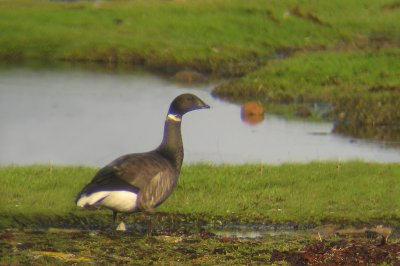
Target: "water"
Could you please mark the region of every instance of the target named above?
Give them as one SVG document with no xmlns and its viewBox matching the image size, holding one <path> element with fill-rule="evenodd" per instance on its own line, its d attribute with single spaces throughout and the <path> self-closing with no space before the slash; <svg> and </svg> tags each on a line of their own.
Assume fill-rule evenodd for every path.
<svg viewBox="0 0 400 266">
<path fill-rule="evenodd" d="M 357 159 L 380 162 L 400 162 L 400 149 L 386 148 L 379 144 L 343 137 L 330 133 L 333 127 L 332 123 L 315 123 L 296 121 L 288 121 L 268 114 L 262 123 L 252 126 L 241 121 L 240 107 L 214 98 L 210 94 L 213 85 L 184 86 L 147 73 L 113 73 L 102 71 L 63 69 L 35 69 L 19 67 L 0 70 L 0 164 L 25 164 L 42 163 L 92 165 L 100 166 L 125 153 L 148 151 L 158 146 L 161 140 L 166 112 L 172 99 L 182 93 L 189 92 L 197 95 L 210 105 L 212 109 L 195 111 L 185 115 L 182 127 L 182 131 L 185 150 L 185 162 L 240 163 L 252 162 L 259 163 L 305 162 L 315 160 L 344 160 Z"/>
</svg>

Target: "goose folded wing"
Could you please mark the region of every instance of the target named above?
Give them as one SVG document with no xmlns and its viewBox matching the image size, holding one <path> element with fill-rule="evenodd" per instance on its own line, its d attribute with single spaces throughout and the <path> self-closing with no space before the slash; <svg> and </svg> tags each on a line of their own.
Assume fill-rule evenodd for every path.
<svg viewBox="0 0 400 266">
<path fill-rule="evenodd" d="M 128 155 L 118 159 L 112 163 L 113 167 L 118 171 L 118 176 L 132 186 L 139 188 L 138 203 L 141 210 L 151 210 L 166 200 L 176 185 L 178 176 L 179 174 L 175 167 L 166 159 L 156 153 L 147 153 L 143 154 Z"/>
<path fill-rule="evenodd" d="M 168 178 L 171 176 L 166 173 L 175 173 L 177 172 L 168 160 L 162 157 L 156 153 L 145 153 L 143 154 L 136 154 L 126 155 L 119 158 L 113 162 L 109 166 L 116 172 L 116 177 L 123 180 L 133 186 L 141 190 L 148 186 L 152 182 L 153 178 L 159 174 Z"/>
<path fill-rule="evenodd" d="M 171 193 L 175 187 L 177 183 L 177 179 L 173 176 L 172 172 L 164 171 L 166 172 L 161 172 L 154 176 L 151 180 L 149 184 L 140 191 L 138 199 L 138 205 L 141 210 L 145 210 L 150 211 L 165 201 Z"/>
<path fill-rule="evenodd" d="M 89 194 L 100 191 L 115 191 L 120 190 L 127 191 L 131 191 L 138 194 L 139 188 L 132 185 L 120 178 L 118 171 L 113 167 L 106 166 L 100 169 L 90 183 L 85 186 L 82 190 L 77 196 L 76 200 L 78 200 L 82 194 Z"/>
</svg>

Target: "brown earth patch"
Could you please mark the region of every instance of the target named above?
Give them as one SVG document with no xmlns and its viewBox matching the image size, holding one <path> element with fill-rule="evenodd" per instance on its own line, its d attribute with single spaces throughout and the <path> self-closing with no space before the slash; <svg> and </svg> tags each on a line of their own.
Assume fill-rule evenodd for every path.
<svg viewBox="0 0 400 266">
<path fill-rule="evenodd" d="M 305 13 L 304 11 L 300 10 L 299 6 L 295 6 L 294 8 L 290 9 L 290 14 L 292 14 L 292 15 L 309 21 L 315 24 L 323 26 L 327 26 L 329 27 L 331 26 L 327 23 L 323 21 L 318 17 L 315 15 L 311 13 Z"/>
<path fill-rule="evenodd" d="M 396 2 L 389 3 L 382 6 L 383 10 L 387 11 L 391 11 L 395 10 L 400 9 L 400 1 L 396 1 Z"/>
<path fill-rule="evenodd" d="M 378 86 L 373 86 L 368 89 L 369 92 L 400 92 L 400 86 L 396 86 L 382 85 L 376 85 Z"/>
<path fill-rule="evenodd" d="M 191 84 L 201 82 L 205 80 L 205 76 L 199 72 L 198 71 L 190 70 L 183 70 L 178 72 L 177 72 L 174 77 L 176 81 L 182 83 L 187 84 Z"/>
<path fill-rule="evenodd" d="M 273 250 L 270 261 L 272 262 L 285 261 L 292 265 L 373 265 L 387 263 L 398 265 L 400 262 L 400 244 L 398 243 L 385 244 L 354 240 L 342 240 L 330 242 L 328 241 L 323 241 L 313 244 L 308 245 L 298 250 L 281 251 Z"/>
</svg>

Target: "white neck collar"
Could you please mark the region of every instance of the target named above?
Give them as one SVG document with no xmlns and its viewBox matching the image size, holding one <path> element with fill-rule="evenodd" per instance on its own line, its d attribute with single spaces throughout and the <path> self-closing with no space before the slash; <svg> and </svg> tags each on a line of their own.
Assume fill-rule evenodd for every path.
<svg viewBox="0 0 400 266">
<path fill-rule="evenodd" d="M 181 122 L 182 118 L 181 120 L 181 116 L 172 114 L 168 114 L 167 119 L 170 120 L 174 121 L 175 122 Z"/>
</svg>

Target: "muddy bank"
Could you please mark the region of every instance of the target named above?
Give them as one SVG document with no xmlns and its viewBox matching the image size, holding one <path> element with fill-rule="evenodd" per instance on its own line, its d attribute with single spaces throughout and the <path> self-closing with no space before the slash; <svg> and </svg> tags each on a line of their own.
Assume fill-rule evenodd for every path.
<svg viewBox="0 0 400 266">
<path fill-rule="evenodd" d="M 170 265 L 171 263 L 179 265 L 195 264 L 204 265 L 239 265 L 280 263 L 284 262 L 293 265 L 319 265 L 327 263 L 333 265 L 357 265 L 389 263 L 400 263 L 400 258 L 396 255 L 400 250 L 400 229 L 394 225 L 368 224 L 349 225 L 341 224 L 326 224 L 321 226 L 309 225 L 300 225 L 291 223 L 275 224 L 260 220 L 259 221 L 236 217 L 227 218 L 202 215 L 187 215 L 168 213 L 156 213 L 150 216 L 142 213 L 126 216 L 119 216 L 117 223 L 125 221 L 127 231 L 115 231 L 116 225 L 112 225 L 112 217 L 106 212 L 98 212 L 94 214 L 72 214 L 65 216 L 52 216 L 40 215 L 29 217 L 18 216 L 10 217 L 1 216 L 2 221 L 7 218 L 9 222 L 7 226 L 3 223 L 0 229 L 0 265 L 33 263 L 38 265 L 47 264 L 68 265 L 72 264 L 85 265 L 101 264 Z M 151 233 L 149 225 L 151 219 Z"/>
<path fill-rule="evenodd" d="M 291 265 L 375 265 L 387 263 L 387 264 L 396 265 L 400 262 L 398 255 L 400 251 L 400 243 L 392 243 L 384 244 L 371 242 L 364 240 L 356 240 L 352 239 L 350 240 L 323 241 L 310 244 L 303 247 L 298 250 L 281 251 L 277 250 L 273 250 L 270 261 L 273 262 L 285 261 Z"/>
<path fill-rule="evenodd" d="M 85 230 L 107 230 L 115 228 L 118 223 L 123 222 L 127 225 L 128 231 L 135 232 L 139 234 L 145 233 L 150 220 L 153 227 L 163 232 L 185 232 L 189 233 L 198 232 L 206 230 L 233 231 L 241 231 L 241 230 L 265 232 L 274 231 L 300 231 L 311 230 L 318 231 L 322 234 L 329 236 L 333 235 L 337 232 L 342 234 L 342 231 L 336 231 L 346 228 L 357 228 L 359 229 L 372 228 L 379 226 L 386 228 L 392 228 L 396 236 L 400 227 L 400 223 L 399 219 L 395 217 L 383 219 L 374 219 L 364 222 L 353 220 L 326 220 L 315 223 L 297 223 L 289 221 L 280 223 L 261 216 L 249 216 L 237 215 L 215 216 L 204 213 L 196 214 L 185 214 L 165 212 L 157 212 L 150 214 L 145 213 L 125 214 L 118 214 L 115 226 L 112 223 L 112 214 L 106 210 L 98 210 L 94 211 L 80 211 L 62 215 L 50 214 L 12 215 L 0 214 L 0 230 L 4 230 L 8 228 L 25 229 L 23 228 L 48 228 L 52 227 L 67 228 L 77 228 Z"/>
<path fill-rule="evenodd" d="M 238 265 L 261 264 L 266 265 L 285 262 L 291 265 L 357 265 L 389 263 L 398 264 L 400 260 L 397 255 L 400 250 L 400 244 L 396 238 L 380 238 L 375 234 L 367 233 L 359 234 L 362 230 L 358 229 L 350 230 L 340 229 L 342 234 L 327 235 L 323 231 L 330 231 L 332 227 L 321 227 L 317 230 L 301 231 L 286 231 L 279 227 L 275 233 L 256 236 L 227 234 L 221 235 L 218 230 L 205 228 L 198 232 L 192 232 L 161 230 L 156 230 L 151 236 L 137 231 L 118 232 L 110 229 L 100 230 L 91 230 L 75 228 L 19 229 L 12 229 L 0 230 L 0 265 L 33 263 L 37 265 L 47 264 L 68 265 L 73 264 L 84 265 L 103 264 L 168 265 L 172 264 L 177 265 Z"/>
<path fill-rule="evenodd" d="M 359 138 L 385 141 L 390 146 L 400 146 L 400 110 L 398 107 L 398 102 L 400 98 L 400 93 L 397 91 L 393 91 L 391 96 L 387 96 L 380 100 L 364 99 L 367 97 L 347 97 L 341 98 L 334 102 L 334 107 L 330 118 L 335 121 L 335 127 L 333 132 Z"/>
</svg>

